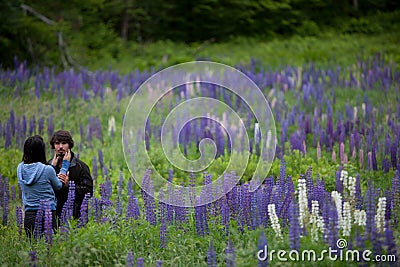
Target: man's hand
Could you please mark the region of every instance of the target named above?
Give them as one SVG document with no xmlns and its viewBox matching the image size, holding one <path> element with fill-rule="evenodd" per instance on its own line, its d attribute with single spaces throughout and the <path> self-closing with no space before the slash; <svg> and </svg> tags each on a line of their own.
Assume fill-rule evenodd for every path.
<svg viewBox="0 0 400 267">
<path fill-rule="evenodd" d="M 58 177 L 65 187 L 67 187 L 69 184 L 69 172 L 66 173 L 68 174 L 64 174 L 60 173 L 57 175 Z"/>
</svg>

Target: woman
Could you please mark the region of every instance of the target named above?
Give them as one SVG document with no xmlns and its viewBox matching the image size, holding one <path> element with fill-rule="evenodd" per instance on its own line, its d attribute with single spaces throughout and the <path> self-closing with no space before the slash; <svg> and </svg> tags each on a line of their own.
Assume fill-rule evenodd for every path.
<svg viewBox="0 0 400 267">
<path fill-rule="evenodd" d="M 35 222 L 36 214 L 40 206 L 40 201 L 48 201 L 52 212 L 52 225 L 54 230 L 56 227 L 56 220 L 55 216 L 56 204 L 56 200 L 54 190 L 58 190 L 62 188 L 63 182 L 66 187 L 68 184 L 68 176 L 62 183 L 58 178 L 54 169 L 51 165 L 47 165 L 45 154 L 45 144 L 42 137 L 37 135 L 27 138 L 24 144 L 24 149 L 22 162 L 17 166 L 17 172 L 18 182 L 22 191 L 22 198 L 24 206 L 25 217 L 24 222 L 24 227 L 27 234 L 30 238 L 35 227 Z M 70 153 L 68 150 L 63 157 L 62 169 L 65 174 L 67 169 L 68 170 L 70 158 Z"/>
</svg>

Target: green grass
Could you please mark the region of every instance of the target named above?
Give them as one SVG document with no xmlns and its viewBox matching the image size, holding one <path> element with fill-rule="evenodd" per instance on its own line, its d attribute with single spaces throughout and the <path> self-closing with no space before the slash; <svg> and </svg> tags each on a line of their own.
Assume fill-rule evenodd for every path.
<svg viewBox="0 0 400 267">
<path fill-rule="evenodd" d="M 274 70 L 286 66 L 299 66 L 312 62 L 318 67 L 325 67 L 333 63 L 342 66 L 349 66 L 355 64 L 358 58 L 364 59 L 377 53 L 383 53 L 387 62 L 400 62 L 400 36 L 395 33 L 390 33 L 371 35 L 354 34 L 350 35 L 327 33 L 319 37 L 297 37 L 274 39 L 270 40 L 266 39 L 235 38 L 225 43 L 197 43 L 187 44 L 168 41 L 162 41 L 143 44 L 130 44 L 122 49 L 118 58 L 112 58 L 106 54 L 94 58 L 89 64 L 90 69 L 106 69 L 110 66 L 124 74 L 136 69 L 163 68 L 177 64 L 198 59 L 204 59 L 222 63 L 233 66 L 249 64 L 252 59 L 259 61 L 265 68 Z"/>
</svg>

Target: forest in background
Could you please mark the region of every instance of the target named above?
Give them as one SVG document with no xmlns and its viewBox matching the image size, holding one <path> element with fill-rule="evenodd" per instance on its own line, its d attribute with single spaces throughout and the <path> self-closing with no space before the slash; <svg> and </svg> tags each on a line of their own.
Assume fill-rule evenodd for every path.
<svg viewBox="0 0 400 267">
<path fill-rule="evenodd" d="M 63 68 L 70 67 L 85 66 L 99 58 L 106 56 L 117 61 L 126 56 L 126 52 L 133 46 L 144 46 L 161 41 L 172 42 L 201 47 L 210 43 L 228 42 L 236 38 L 256 38 L 260 40 L 270 40 L 286 38 L 294 36 L 319 36 L 327 33 L 342 34 L 375 34 L 400 32 L 400 1 L 380 0 L 259 0 L 252 1 L 242 0 L 200 0 L 196 1 L 176 0 L 171 1 L 153 0 L 142 1 L 130 0 L 51 1 L 47 0 L 5 0 L 0 2 L 0 50 L 1 66 L 5 68 L 14 67 L 14 59 L 25 60 L 32 66 L 47 66 L 51 65 Z"/>
</svg>

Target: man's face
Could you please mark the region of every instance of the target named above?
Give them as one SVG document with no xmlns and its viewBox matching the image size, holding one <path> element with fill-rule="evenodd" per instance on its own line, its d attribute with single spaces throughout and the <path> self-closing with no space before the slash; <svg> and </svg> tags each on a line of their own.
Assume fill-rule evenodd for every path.
<svg viewBox="0 0 400 267">
<path fill-rule="evenodd" d="M 54 147 L 57 155 L 61 157 L 63 157 L 65 153 L 65 152 L 69 150 L 69 146 L 68 142 L 64 141 L 57 141 L 54 143 Z"/>
</svg>

